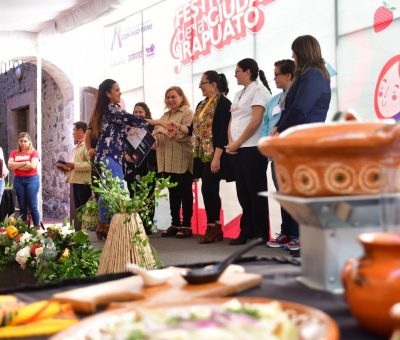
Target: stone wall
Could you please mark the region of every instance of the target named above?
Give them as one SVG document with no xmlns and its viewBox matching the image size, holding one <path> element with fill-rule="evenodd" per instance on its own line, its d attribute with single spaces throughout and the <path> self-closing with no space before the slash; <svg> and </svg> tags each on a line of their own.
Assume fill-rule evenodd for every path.
<svg viewBox="0 0 400 340">
<path fill-rule="evenodd" d="M 68 114 L 64 114 L 64 98 L 58 85 L 46 71 L 42 70 L 42 158 L 41 162 L 42 170 L 42 182 L 43 214 L 45 218 L 55 218 L 59 219 L 69 214 L 69 185 L 66 184 L 64 175 L 54 168 L 53 164 L 61 157 L 68 161 L 69 154 L 73 146 L 72 130 L 73 116 L 68 108 Z M 18 102 L 19 95 L 22 97 L 29 92 L 33 92 L 36 101 L 36 66 L 26 62 L 23 66 L 23 78 L 19 81 L 15 76 L 12 70 L 4 74 L 0 75 L 0 145 L 5 150 L 11 150 L 16 147 L 7 145 L 7 134 L 16 134 L 18 131 L 11 131 L 7 127 L 7 118 L 10 110 L 18 107 L 8 107 L 10 104 L 10 98 L 14 98 L 13 103 Z M 33 120 L 36 126 L 36 106 L 33 112 L 35 116 Z M 32 135 L 33 139 L 36 140 L 36 136 Z"/>
<path fill-rule="evenodd" d="M 34 97 L 36 98 L 36 67 L 31 64 L 25 64 L 23 67 L 23 76 L 21 80 L 17 79 L 14 72 L 14 69 L 10 69 L 7 73 L 0 74 L 0 144 L 5 152 L 6 155 L 14 149 L 15 149 L 16 145 L 8 145 L 8 134 L 17 132 L 13 131 L 9 131 L 7 124 L 9 110 L 12 108 L 8 108 L 8 100 L 30 92 L 32 92 Z M 36 126 L 32 126 L 34 132 L 36 130 Z M 32 138 L 36 140 L 36 136 L 32 134 Z M 36 116 L 36 106 L 33 111 Z"/>
<path fill-rule="evenodd" d="M 43 213 L 45 217 L 58 218 L 69 215 L 69 185 L 65 183 L 65 176 L 52 165 L 59 159 L 62 158 L 67 161 L 69 160 L 69 154 L 73 147 L 72 129 L 73 127 L 73 116 L 64 115 L 64 100 L 60 88 L 50 76 L 44 71 L 42 71 L 42 163 Z"/>
</svg>

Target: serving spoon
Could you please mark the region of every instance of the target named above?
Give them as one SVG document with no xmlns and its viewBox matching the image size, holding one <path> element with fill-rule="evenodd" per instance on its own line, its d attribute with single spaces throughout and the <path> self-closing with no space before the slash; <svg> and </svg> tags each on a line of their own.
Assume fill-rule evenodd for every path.
<svg viewBox="0 0 400 340">
<path fill-rule="evenodd" d="M 181 274 L 184 279 L 190 284 L 200 284 L 213 282 L 218 280 L 218 279 L 228 266 L 232 263 L 238 258 L 245 253 L 256 246 L 261 244 L 265 241 L 261 238 L 256 239 L 251 241 L 244 246 L 240 248 L 233 253 L 223 261 L 213 266 L 209 266 L 202 268 L 195 268 L 182 273 Z"/>
</svg>

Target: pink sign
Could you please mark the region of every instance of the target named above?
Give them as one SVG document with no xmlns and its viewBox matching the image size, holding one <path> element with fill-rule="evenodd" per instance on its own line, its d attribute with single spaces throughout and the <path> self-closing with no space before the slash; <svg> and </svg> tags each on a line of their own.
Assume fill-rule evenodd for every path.
<svg viewBox="0 0 400 340">
<path fill-rule="evenodd" d="M 180 72 L 181 66 L 185 65 L 197 60 L 200 56 L 204 56 L 210 54 L 211 48 L 222 49 L 234 40 L 239 40 L 245 38 L 249 32 L 256 33 L 260 31 L 264 24 L 265 20 L 265 16 L 261 7 L 267 6 L 276 0 L 192 0 L 176 10 L 174 21 L 175 31 L 170 43 L 170 52 L 172 57 L 180 61 L 180 65 L 175 68 L 176 73 Z"/>
</svg>

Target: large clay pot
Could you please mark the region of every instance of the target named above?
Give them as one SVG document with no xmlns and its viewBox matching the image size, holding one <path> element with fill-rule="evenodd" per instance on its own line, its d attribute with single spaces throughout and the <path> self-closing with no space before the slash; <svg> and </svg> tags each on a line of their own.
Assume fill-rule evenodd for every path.
<svg viewBox="0 0 400 340">
<path fill-rule="evenodd" d="M 362 244 L 366 254 L 359 260 L 352 259 L 347 262 L 342 274 L 343 284 L 345 291 L 345 298 L 353 315 L 362 326 L 372 332 L 383 335 L 390 335 L 394 328 L 394 321 L 390 316 L 390 310 L 393 305 L 400 300 L 400 233 L 364 233 L 359 236 L 359 240 Z"/>
<path fill-rule="evenodd" d="M 310 197 L 325 196 L 376 194 L 380 193 L 383 168 L 396 168 L 400 166 L 400 125 L 390 122 L 379 121 L 375 122 L 366 122 L 348 121 L 346 122 L 305 124 L 291 128 L 276 137 L 264 137 L 259 142 L 259 148 L 262 154 L 273 158 L 280 192 L 289 195 Z"/>
</svg>

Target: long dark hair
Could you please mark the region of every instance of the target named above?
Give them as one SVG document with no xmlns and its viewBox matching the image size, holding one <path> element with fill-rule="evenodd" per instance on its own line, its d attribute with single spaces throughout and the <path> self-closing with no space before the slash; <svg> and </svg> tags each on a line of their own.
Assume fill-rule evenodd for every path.
<svg viewBox="0 0 400 340">
<path fill-rule="evenodd" d="M 107 97 L 107 92 L 110 92 L 112 88 L 116 81 L 112 79 L 105 79 L 99 86 L 94 110 L 92 116 L 91 116 L 89 125 L 92 129 L 92 133 L 95 137 L 99 138 L 101 130 L 102 125 L 102 121 L 103 115 L 107 108 L 110 102 L 108 95 Z"/>
<path fill-rule="evenodd" d="M 149 119 L 153 118 L 151 116 L 151 112 L 148 106 L 145 102 L 137 102 L 134 106 L 134 111 L 137 105 L 138 106 L 142 107 L 145 112 L 146 116 L 145 118 Z"/>
<path fill-rule="evenodd" d="M 250 58 L 246 58 L 244 59 L 243 59 L 237 63 L 237 66 L 244 71 L 250 70 L 250 79 L 253 81 L 257 80 L 258 76 L 259 76 L 261 81 L 271 94 L 273 94 L 272 93 L 267 80 L 265 76 L 265 73 L 260 69 L 259 68 L 257 63 L 254 59 Z"/>
<path fill-rule="evenodd" d="M 322 56 L 320 45 L 316 38 L 310 35 L 304 35 L 296 38 L 293 42 L 291 48 L 296 56 L 296 71 L 295 73 L 296 77 L 301 75 L 311 67 L 315 67 L 321 70 L 324 75 L 326 79 L 330 80 L 330 76 L 325 66 L 325 62 Z"/>
<path fill-rule="evenodd" d="M 224 95 L 226 96 L 229 92 L 228 82 L 226 76 L 222 73 L 218 74 L 215 70 L 209 70 L 203 73 L 206 78 L 209 82 L 215 82 L 217 85 L 218 90 Z"/>
</svg>

